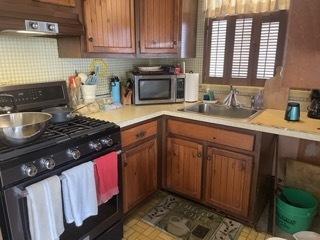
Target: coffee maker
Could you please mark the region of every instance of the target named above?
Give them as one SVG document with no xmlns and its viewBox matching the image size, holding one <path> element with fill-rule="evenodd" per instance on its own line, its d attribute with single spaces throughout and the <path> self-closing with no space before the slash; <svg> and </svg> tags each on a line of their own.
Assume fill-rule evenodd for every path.
<svg viewBox="0 0 320 240">
<path fill-rule="evenodd" d="M 308 117 L 311 118 L 320 119 L 320 90 L 312 90 L 311 95 L 311 104 L 308 108 Z"/>
</svg>

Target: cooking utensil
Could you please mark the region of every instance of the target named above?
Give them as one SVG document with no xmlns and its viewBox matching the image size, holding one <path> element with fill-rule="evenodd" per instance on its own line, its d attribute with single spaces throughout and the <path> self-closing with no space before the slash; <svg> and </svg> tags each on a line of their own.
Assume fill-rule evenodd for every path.
<svg viewBox="0 0 320 240">
<path fill-rule="evenodd" d="M 286 112 L 285 115 L 285 120 L 290 121 L 299 121 L 300 119 L 300 104 L 295 102 L 289 102 L 287 106 Z"/>
<path fill-rule="evenodd" d="M 46 128 L 47 124 L 52 117 L 49 113 L 33 112 L 22 112 L 18 113 L 6 114 L 0 115 L 0 139 L 4 144 L 9 145 L 14 145 L 12 146 L 24 144 L 32 141 L 40 137 Z"/>
<path fill-rule="evenodd" d="M 59 107 L 55 107 L 44 109 L 43 108 L 42 112 L 48 113 L 52 115 L 51 122 L 54 123 L 59 123 L 66 122 L 71 120 L 76 116 L 75 112 L 93 103 L 90 103 L 75 109 L 73 109 L 67 106 Z"/>
</svg>

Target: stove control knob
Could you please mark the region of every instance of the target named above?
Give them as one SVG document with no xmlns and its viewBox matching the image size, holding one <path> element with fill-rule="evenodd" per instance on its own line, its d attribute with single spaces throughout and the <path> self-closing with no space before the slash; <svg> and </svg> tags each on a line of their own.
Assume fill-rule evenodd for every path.
<svg viewBox="0 0 320 240">
<path fill-rule="evenodd" d="M 37 173 L 38 171 L 35 165 L 33 164 L 26 164 L 22 166 L 23 173 L 27 176 L 30 177 L 34 177 Z"/>
<path fill-rule="evenodd" d="M 54 168 L 55 166 L 55 160 L 54 162 L 53 158 L 42 158 L 40 162 L 42 167 L 48 170 L 50 170 Z"/>
<path fill-rule="evenodd" d="M 67 150 L 67 152 L 68 156 L 73 158 L 74 160 L 78 160 L 81 156 L 81 152 L 77 149 L 71 149 Z"/>
<path fill-rule="evenodd" d="M 91 141 L 89 144 L 90 149 L 94 150 L 99 151 L 102 149 L 102 144 L 100 142 L 96 141 Z"/>
<path fill-rule="evenodd" d="M 110 147 L 114 144 L 113 139 L 109 137 L 101 139 L 101 142 L 102 144 L 107 146 Z"/>
</svg>

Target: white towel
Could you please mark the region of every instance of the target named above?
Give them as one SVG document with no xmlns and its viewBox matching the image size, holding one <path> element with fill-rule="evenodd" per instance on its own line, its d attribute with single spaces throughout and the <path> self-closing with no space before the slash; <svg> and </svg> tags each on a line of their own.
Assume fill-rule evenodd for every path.
<svg viewBox="0 0 320 240">
<path fill-rule="evenodd" d="M 98 206 L 97 199 L 96 186 L 94 174 L 94 166 L 93 162 L 88 162 L 63 172 L 61 175 L 65 177 L 62 180 L 63 197 L 64 207 L 64 212 L 67 223 L 71 223 L 75 222 L 75 225 L 79 227 L 82 225 L 84 220 L 91 216 L 98 215 Z"/>
<path fill-rule="evenodd" d="M 28 216 L 29 220 L 29 227 L 31 235 L 31 240 L 57 240 L 64 231 L 63 217 L 62 204 L 61 189 L 61 185 L 60 180 L 58 176 L 54 176 L 39 182 L 26 187 L 27 195 Z"/>
</svg>

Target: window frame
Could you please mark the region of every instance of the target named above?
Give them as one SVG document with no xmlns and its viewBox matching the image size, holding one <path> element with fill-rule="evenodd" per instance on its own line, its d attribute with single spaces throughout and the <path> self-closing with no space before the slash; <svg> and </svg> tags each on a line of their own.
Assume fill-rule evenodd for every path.
<svg viewBox="0 0 320 240">
<path fill-rule="evenodd" d="M 274 75 L 277 66 L 282 66 L 283 60 L 287 27 L 288 11 L 286 10 L 279 11 L 266 13 L 244 14 L 223 17 L 211 18 L 206 18 L 205 31 L 203 63 L 203 69 L 204 83 L 213 84 L 249 86 L 264 86 L 266 79 L 257 79 L 257 73 L 258 63 L 262 23 L 266 22 L 279 21 L 279 30 L 277 50 L 275 64 Z M 248 73 L 247 78 L 231 78 L 232 70 L 233 54 L 235 33 L 236 19 L 253 18 L 249 60 L 248 67 Z M 225 49 L 224 76 L 222 77 L 210 77 L 209 74 L 210 60 L 211 46 L 212 24 L 213 21 L 218 21 L 221 20 L 227 20 L 226 42 Z"/>
</svg>

